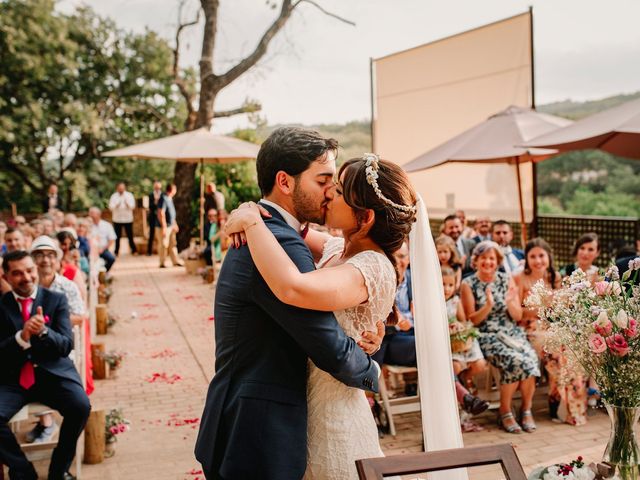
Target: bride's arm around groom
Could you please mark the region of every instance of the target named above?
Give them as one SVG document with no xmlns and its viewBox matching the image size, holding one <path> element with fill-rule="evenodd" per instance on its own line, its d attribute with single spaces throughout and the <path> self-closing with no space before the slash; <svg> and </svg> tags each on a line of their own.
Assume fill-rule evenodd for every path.
<svg viewBox="0 0 640 480">
<path fill-rule="evenodd" d="M 307 357 L 344 384 L 365 390 L 378 391 L 378 371 L 374 363 L 338 325 L 332 313 L 303 309 L 282 303 L 269 288 L 257 270 L 247 247 L 229 250 L 217 284 L 215 305 L 216 373 L 210 386 L 196 449 L 196 456 L 203 465 L 207 478 L 241 479 L 246 478 L 298 479 L 302 477 L 306 466 L 306 405 Z M 309 272 L 315 269 L 312 256 L 299 234 L 289 226 L 275 209 L 267 207 L 273 217 L 264 221 L 282 247 L 301 272 Z"/>
</svg>

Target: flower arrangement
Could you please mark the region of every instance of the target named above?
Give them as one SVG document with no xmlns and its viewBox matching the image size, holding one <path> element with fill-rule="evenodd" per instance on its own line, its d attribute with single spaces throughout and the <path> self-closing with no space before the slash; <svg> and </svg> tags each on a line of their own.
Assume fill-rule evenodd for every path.
<svg viewBox="0 0 640 480">
<path fill-rule="evenodd" d="M 110 369 L 114 370 L 120 367 L 124 358 L 126 355 L 126 353 L 121 351 L 115 350 L 111 350 L 111 351 L 104 353 L 101 355 L 105 362 L 109 365 Z"/>
<path fill-rule="evenodd" d="M 471 322 L 463 322 L 455 321 L 450 323 L 449 324 L 449 331 L 451 347 L 453 353 L 463 352 L 469 350 L 472 346 L 472 342 L 478 335 L 478 331 Z"/>
<path fill-rule="evenodd" d="M 546 467 L 541 467 L 535 470 L 528 476 L 528 480 L 593 480 L 600 477 L 597 476 L 593 468 L 585 465 L 583 461 L 583 457 L 579 456 L 574 460 L 569 463 L 564 463 L 556 464 Z"/>
<path fill-rule="evenodd" d="M 525 302 L 526 307 L 537 309 L 542 323 L 548 330 L 545 351 L 563 355 L 566 359 L 565 371 L 580 368 L 597 383 L 612 423 L 612 431 L 603 459 L 613 464 L 622 479 L 637 479 L 640 462 L 640 450 L 636 442 L 634 428 L 640 416 L 640 333 L 638 322 L 640 318 L 640 287 L 635 285 L 640 269 L 640 257 L 629 262 L 629 268 L 621 278 L 615 266 L 610 267 L 603 278 L 594 283 L 590 282 L 584 272 L 578 270 L 563 282 L 563 286 L 557 290 L 549 290 L 541 281 L 534 285 L 532 292 Z"/>
<path fill-rule="evenodd" d="M 569 368 L 582 367 L 588 376 L 592 376 L 599 386 L 603 399 L 610 404 L 625 407 L 640 406 L 640 326 L 637 319 L 640 319 L 640 288 L 628 281 L 631 275 L 636 278 L 640 269 L 640 258 L 630 262 L 630 268 L 621 279 L 616 267 L 612 266 L 601 281 L 591 284 L 583 271 L 577 270 L 567 279 L 559 290 L 550 290 L 542 282 L 538 282 L 525 302 L 526 307 L 538 309 L 540 320 L 547 323 L 549 333 L 545 347 L 547 351 L 566 355 Z"/>
<path fill-rule="evenodd" d="M 117 441 L 117 435 L 129 431 L 130 427 L 130 422 L 124 418 L 121 409 L 113 409 L 106 415 L 105 432 L 105 438 L 107 443 L 112 443 Z"/>
</svg>

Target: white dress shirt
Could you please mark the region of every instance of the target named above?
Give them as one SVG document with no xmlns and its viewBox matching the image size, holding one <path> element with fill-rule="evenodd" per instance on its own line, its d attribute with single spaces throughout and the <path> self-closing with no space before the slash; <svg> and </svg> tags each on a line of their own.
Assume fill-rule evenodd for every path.
<svg viewBox="0 0 640 480">
<path fill-rule="evenodd" d="M 112 221 L 115 223 L 133 223 L 133 211 L 135 208 L 135 199 L 132 193 L 126 191 L 122 193 L 116 192 L 110 197 L 109 204 L 109 208 L 112 213 Z"/>
<path fill-rule="evenodd" d="M 113 228 L 112 224 L 104 220 L 100 220 L 97 225 L 92 222 L 91 229 L 91 235 L 97 237 L 98 241 L 99 247 L 101 251 L 108 247 L 109 241 L 118 239 Z"/>
<path fill-rule="evenodd" d="M 33 301 L 30 306 L 30 315 L 31 313 L 31 309 L 36 298 L 38 290 L 37 285 L 29 297 L 22 297 L 18 295 L 13 291 L 11 291 L 19 307 L 22 316 L 22 305 L 20 300 L 27 298 L 31 298 Z M 31 348 L 31 343 L 23 340 L 21 336 L 22 328 L 16 332 L 15 339 L 19 346 L 24 350 Z"/>
<path fill-rule="evenodd" d="M 267 205 L 277 210 L 278 212 L 283 218 L 288 225 L 298 232 L 301 232 L 302 228 L 301 222 L 297 219 L 294 216 L 279 205 L 269 200 L 261 199 L 260 203 Z"/>
</svg>

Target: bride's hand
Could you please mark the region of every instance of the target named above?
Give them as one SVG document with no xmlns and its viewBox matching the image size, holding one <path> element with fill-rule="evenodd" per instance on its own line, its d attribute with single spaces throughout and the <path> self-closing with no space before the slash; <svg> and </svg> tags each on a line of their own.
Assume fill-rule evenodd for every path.
<svg viewBox="0 0 640 480">
<path fill-rule="evenodd" d="M 261 206 L 253 202 L 244 202 L 236 209 L 231 212 L 227 219 L 223 229 L 223 233 L 231 238 L 231 243 L 237 248 L 241 245 L 246 243 L 245 229 L 253 225 L 257 222 L 263 221 L 261 217 L 270 218 L 271 214 Z"/>
</svg>

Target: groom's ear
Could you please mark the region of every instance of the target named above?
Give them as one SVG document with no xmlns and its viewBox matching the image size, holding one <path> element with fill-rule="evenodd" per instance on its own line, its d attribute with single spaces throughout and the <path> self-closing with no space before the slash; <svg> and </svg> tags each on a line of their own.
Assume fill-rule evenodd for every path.
<svg viewBox="0 0 640 480">
<path fill-rule="evenodd" d="M 284 171 L 280 170 L 276 174 L 274 186 L 276 188 L 281 192 L 286 195 L 292 195 L 295 185 L 295 179 Z"/>
</svg>

